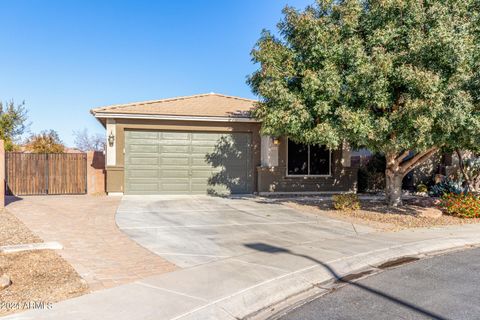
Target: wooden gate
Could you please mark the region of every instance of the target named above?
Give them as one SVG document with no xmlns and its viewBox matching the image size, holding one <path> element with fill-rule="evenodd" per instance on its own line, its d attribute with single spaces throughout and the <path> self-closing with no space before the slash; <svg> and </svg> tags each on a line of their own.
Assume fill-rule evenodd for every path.
<svg viewBox="0 0 480 320">
<path fill-rule="evenodd" d="M 85 194 L 87 191 L 87 157 L 85 153 L 59 154 L 44 154 L 22 153 L 10 152 L 6 154 L 6 194 L 15 195 L 78 194 Z"/>
</svg>

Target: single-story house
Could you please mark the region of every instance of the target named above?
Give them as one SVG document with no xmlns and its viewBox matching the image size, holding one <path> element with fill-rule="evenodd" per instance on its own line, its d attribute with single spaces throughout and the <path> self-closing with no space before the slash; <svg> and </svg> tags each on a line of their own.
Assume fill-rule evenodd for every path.
<svg viewBox="0 0 480 320">
<path fill-rule="evenodd" d="M 179 194 L 210 193 L 215 194 L 283 193 L 334 192 L 353 191 L 356 187 L 356 169 L 350 167 L 350 152 L 347 147 L 337 150 L 328 150 L 323 146 L 298 144 L 285 137 L 274 137 L 262 136 L 260 132 L 261 124 L 250 115 L 256 101 L 232 96 L 211 93 L 182 97 L 109 106 L 92 109 L 92 113 L 106 129 L 107 146 L 106 151 L 106 191 L 110 194 Z"/>
</svg>

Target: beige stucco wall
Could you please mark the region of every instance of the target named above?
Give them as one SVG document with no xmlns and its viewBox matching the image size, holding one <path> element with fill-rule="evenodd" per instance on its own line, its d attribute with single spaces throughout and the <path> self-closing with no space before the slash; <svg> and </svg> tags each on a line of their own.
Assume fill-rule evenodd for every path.
<svg viewBox="0 0 480 320">
<path fill-rule="evenodd" d="M 254 178 L 252 182 L 252 190 L 256 190 L 257 183 L 257 176 L 255 173 L 256 167 L 260 166 L 260 136 L 259 134 L 260 124 L 253 122 L 218 122 L 196 121 L 163 120 L 123 119 L 115 119 L 115 149 L 116 153 L 115 158 L 115 166 L 107 165 L 106 169 L 107 173 L 107 181 L 106 188 L 108 193 L 115 193 L 124 191 L 125 130 L 160 130 L 183 131 L 227 132 L 244 132 L 251 133 L 252 149 L 252 175 Z"/>
<path fill-rule="evenodd" d="M 96 195 L 105 193 L 105 156 L 103 152 L 97 151 L 87 151 L 87 193 Z"/>
</svg>

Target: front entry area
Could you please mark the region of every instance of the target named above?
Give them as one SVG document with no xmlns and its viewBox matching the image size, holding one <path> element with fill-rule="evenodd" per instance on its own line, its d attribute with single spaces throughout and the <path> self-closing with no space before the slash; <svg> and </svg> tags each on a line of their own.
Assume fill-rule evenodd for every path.
<svg viewBox="0 0 480 320">
<path fill-rule="evenodd" d="M 133 130 L 126 130 L 125 135 L 125 194 L 244 194 L 253 192 L 253 181 L 251 139 L 251 133 L 225 133 L 203 132 L 165 131 Z"/>
</svg>

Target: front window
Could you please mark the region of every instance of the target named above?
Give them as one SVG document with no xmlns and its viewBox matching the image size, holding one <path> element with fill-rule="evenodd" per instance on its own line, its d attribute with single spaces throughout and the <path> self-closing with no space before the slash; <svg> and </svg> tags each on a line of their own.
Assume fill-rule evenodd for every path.
<svg viewBox="0 0 480 320">
<path fill-rule="evenodd" d="M 314 176 L 323 175 L 330 175 L 330 170 L 331 162 L 330 151 L 325 146 L 319 145 L 312 145 L 298 144 L 288 139 L 288 165 L 287 163 L 288 171 L 288 175 L 297 175 L 306 176 L 310 175 Z"/>
</svg>

